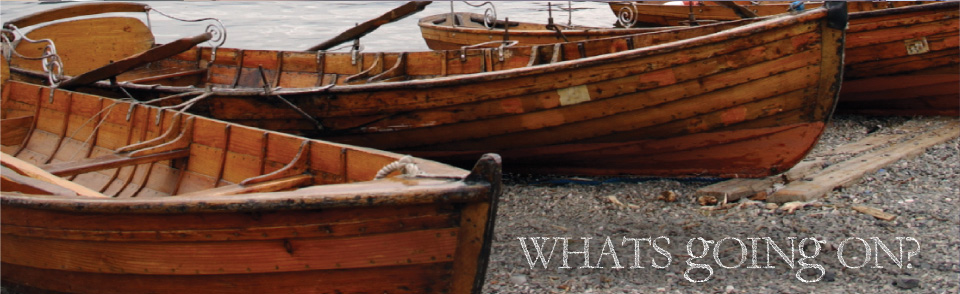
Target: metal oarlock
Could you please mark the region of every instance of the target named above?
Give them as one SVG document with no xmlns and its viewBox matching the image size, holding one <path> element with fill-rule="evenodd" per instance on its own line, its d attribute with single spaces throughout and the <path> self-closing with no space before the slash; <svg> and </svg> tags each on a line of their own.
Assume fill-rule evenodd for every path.
<svg viewBox="0 0 960 294">
<path fill-rule="evenodd" d="M 207 41 L 210 45 L 211 49 L 211 63 L 216 60 L 217 49 L 223 45 L 226 42 L 227 34 L 225 27 L 219 19 L 215 18 L 185 19 L 174 17 L 152 7 L 147 7 L 147 20 L 148 26 L 152 30 L 149 11 L 154 11 L 163 16 L 172 19 L 184 22 L 192 22 L 213 21 L 214 23 L 210 24 L 206 27 L 205 31 L 211 34 L 211 39 Z"/>
</svg>

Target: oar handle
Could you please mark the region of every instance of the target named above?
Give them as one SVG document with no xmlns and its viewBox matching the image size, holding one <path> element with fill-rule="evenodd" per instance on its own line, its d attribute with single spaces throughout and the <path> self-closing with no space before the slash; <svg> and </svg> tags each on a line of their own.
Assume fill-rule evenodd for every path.
<svg viewBox="0 0 960 294">
<path fill-rule="evenodd" d="M 325 50 L 351 40 L 357 39 L 373 31 L 382 25 L 404 18 L 409 15 L 422 10 L 433 1 L 411 1 L 380 16 L 349 29 L 333 38 L 310 48 L 306 51 L 316 51 Z"/>
<path fill-rule="evenodd" d="M 163 59 L 178 54 L 212 38 L 212 33 L 206 32 L 199 35 L 180 39 L 170 43 L 155 47 L 143 52 L 116 62 L 111 63 L 101 67 L 76 76 L 65 81 L 59 84 L 59 87 L 67 89 L 92 83 L 101 80 L 114 77 L 127 71 L 147 63 Z"/>
</svg>

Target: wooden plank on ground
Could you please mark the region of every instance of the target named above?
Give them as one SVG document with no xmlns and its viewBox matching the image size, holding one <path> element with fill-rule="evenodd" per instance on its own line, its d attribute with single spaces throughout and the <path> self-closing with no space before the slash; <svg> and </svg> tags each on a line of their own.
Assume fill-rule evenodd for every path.
<svg viewBox="0 0 960 294">
<path fill-rule="evenodd" d="M 784 203 L 794 201 L 810 201 L 826 194 L 838 187 L 842 187 L 855 182 L 865 175 L 902 159 L 913 157 L 923 152 L 928 148 L 954 138 L 960 135 L 960 121 L 951 121 L 944 126 L 934 130 L 927 132 L 907 141 L 876 151 L 865 154 L 831 166 L 813 176 L 812 181 L 801 181 L 791 183 L 767 198 L 768 202 Z"/>
<path fill-rule="evenodd" d="M 807 177 L 821 170 L 829 158 L 839 155 L 850 154 L 856 154 L 901 141 L 909 136 L 922 132 L 930 126 L 920 121 L 911 121 L 897 127 L 894 134 L 872 134 L 858 141 L 840 145 L 834 148 L 821 151 L 811 156 L 784 173 L 760 179 L 732 179 L 700 188 L 696 193 L 696 197 L 712 196 L 719 200 L 726 197 L 728 202 L 744 198 L 750 198 L 764 196 L 777 184 L 787 184 Z"/>
</svg>

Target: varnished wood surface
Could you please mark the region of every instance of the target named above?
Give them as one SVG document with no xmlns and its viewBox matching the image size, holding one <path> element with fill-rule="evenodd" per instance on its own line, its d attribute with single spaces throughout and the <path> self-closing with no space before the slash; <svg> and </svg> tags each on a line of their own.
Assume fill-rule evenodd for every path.
<svg viewBox="0 0 960 294">
<path fill-rule="evenodd" d="M 940 2 L 926 1 L 904 1 L 900 2 L 849 2 L 850 22 L 847 39 L 844 80 L 838 111 L 853 113 L 880 115 L 960 115 L 960 88 L 956 87 L 960 80 L 960 55 L 958 37 L 960 3 L 953 1 Z M 616 13 L 629 8 L 637 12 L 640 22 L 655 25 L 677 25 L 679 21 L 687 20 L 691 11 L 688 6 L 672 6 L 648 3 L 611 2 L 610 7 Z M 731 20 L 740 19 L 731 10 L 708 2 L 694 6 L 692 12 L 697 19 L 712 20 Z M 761 15 L 779 14 L 786 12 L 787 2 L 775 3 L 743 4 Z M 929 52 L 917 54 L 908 54 L 906 47 L 922 40 L 928 45 Z M 807 8 L 818 4 L 806 3 Z"/>
<path fill-rule="evenodd" d="M 841 111 L 880 115 L 960 115 L 960 69 L 960 13 L 960 2 L 950 2 L 855 13 L 851 14 L 846 54 L 845 81 L 839 105 Z M 924 49 L 911 53 L 907 48 L 923 44 Z"/>
<path fill-rule="evenodd" d="M 4 147 L 4 178 L 0 199 L 0 256 L 4 286 L 28 292 L 119 293 L 245 292 L 255 289 L 263 293 L 399 292 L 403 293 L 480 292 L 489 249 L 492 219 L 499 190 L 499 156 L 487 154 L 471 172 L 423 159 L 413 159 L 425 176 L 392 176 L 372 182 L 373 176 L 384 166 L 403 157 L 399 154 L 309 139 L 247 127 L 92 95 L 11 81 L 4 86 L 2 107 L 6 126 L 29 124 L 29 136 Z"/>
<path fill-rule="evenodd" d="M 73 20 L 40 27 L 27 33 L 27 37 L 34 40 L 49 39 L 53 40 L 63 65 L 63 74 L 70 76 L 78 75 L 139 53 L 149 49 L 154 45 L 154 36 L 147 26 L 139 19 L 130 17 L 116 16 Z M 30 57 L 38 57 L 43 55 L 47 43 L 38 43 L 20 42 L 15 49 L 21 54 Z M 28 60 L 12 57 L 10 66 L 35 70 L 42 70 L 42 64 L 40 60 Z"/>
<path fill-rule="evenodd" d="M 501 21 L 492 28 L 485 27 L 480 14 L 460 12 L 455 14 L 459 21 L 456 26 L 451 26 L 449 13 L 423 17 L 418 22 L 421 33 L 429 48 L 435 50 L 455 50 L 460 49 L 464 46 L 471 46 L 484 43 L 490 43 L 486 47 L 498 47 L 503 40 L 516 41 L 517 45 L 524 46 L 572 41 L 578 41 L 642 33 L 663 30 L 668 28 L 601 28 L 570 26 L 555 24 L 560 33 L 548 28 L 546 24 L 528 23 L 511 21 L 507 26 Z"/>
<path fill-rule="evenodd" d="M 665 175 L 664 168 L 618 160 L 631 155 L 605 151 L 605 144 L 668 141 L 690 135 L 737 137 L 745 144 L 761 139 L 751 136 L 755 131 L 824 123 L 832 113 L 839 84 L 843 37 L 842 31 L 826 26 L 827 11 L 816 9 L 801 14 L 674 29 L 627 36 L 550 45 L 421 52 L 374 52 L 364 53 L 294 52 L 220 48 L 213 63 L 210 48 L 198 48 L 118 76 L 119 81 L 150 81 L 122 85 L 143 100 L 210 87 L 215 94 L 199 102 L 189 111 L 241 124 L 365 146 L 427 156 L 459 164 L 488 150 L 508 154 L 508 162 L 523 162 L 524 170 L 533 171 L 599 174 L 627 173 Z M 735 149 L 693 162 L 682 157 L 662 156 L 658 163 L 680 172 L 669 175 L 759 176 L 794 165 L 790 159 L 771 167 L 782 158 L 801 158 L 816 140 L 776 137 L 786 148 L 780 153 L 763 153 L 763 160 L 745 162 L 733 169 L 716 169 L 745 154 Z M 567 156 L 539 160 L 533 155 L 542 150 L 569 150 Z M 102 82 L 84 91 L 102 91 L 110 86 Z M 25 79 L 32 75 L 29 71 L 15 70 L 15 76 Z M 280 95 L 300 109 L 296 111 L 273 95 Z M 166 100 L 162 105 L 174 105 L 192 98 Z M 304 113 L 320 123 L 320 129 L 304 117 Z M 599 157 L 590 167 L 577 165 Z M 578 152 L 586 146 L 597 152 Z M 186 80 L 194 87 L 183 87 Z"/>
</svg>

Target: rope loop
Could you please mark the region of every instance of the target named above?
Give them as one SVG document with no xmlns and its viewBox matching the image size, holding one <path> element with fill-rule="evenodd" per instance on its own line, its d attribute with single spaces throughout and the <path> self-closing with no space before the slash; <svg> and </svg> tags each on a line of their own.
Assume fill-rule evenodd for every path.
<svg viewBox="0 0 960 294">
<path fill-rule="evenodd" d="M 414 161 L 413 157 L 407 155 L 398 160 L 388 164 L 379 170 L 373 180 L 381 179 L 394 172 L 399 170 L 402 171 L 402 176 L 409 177 L 415 177 L 422 174 L 419 168 Z"/>
</svg>

